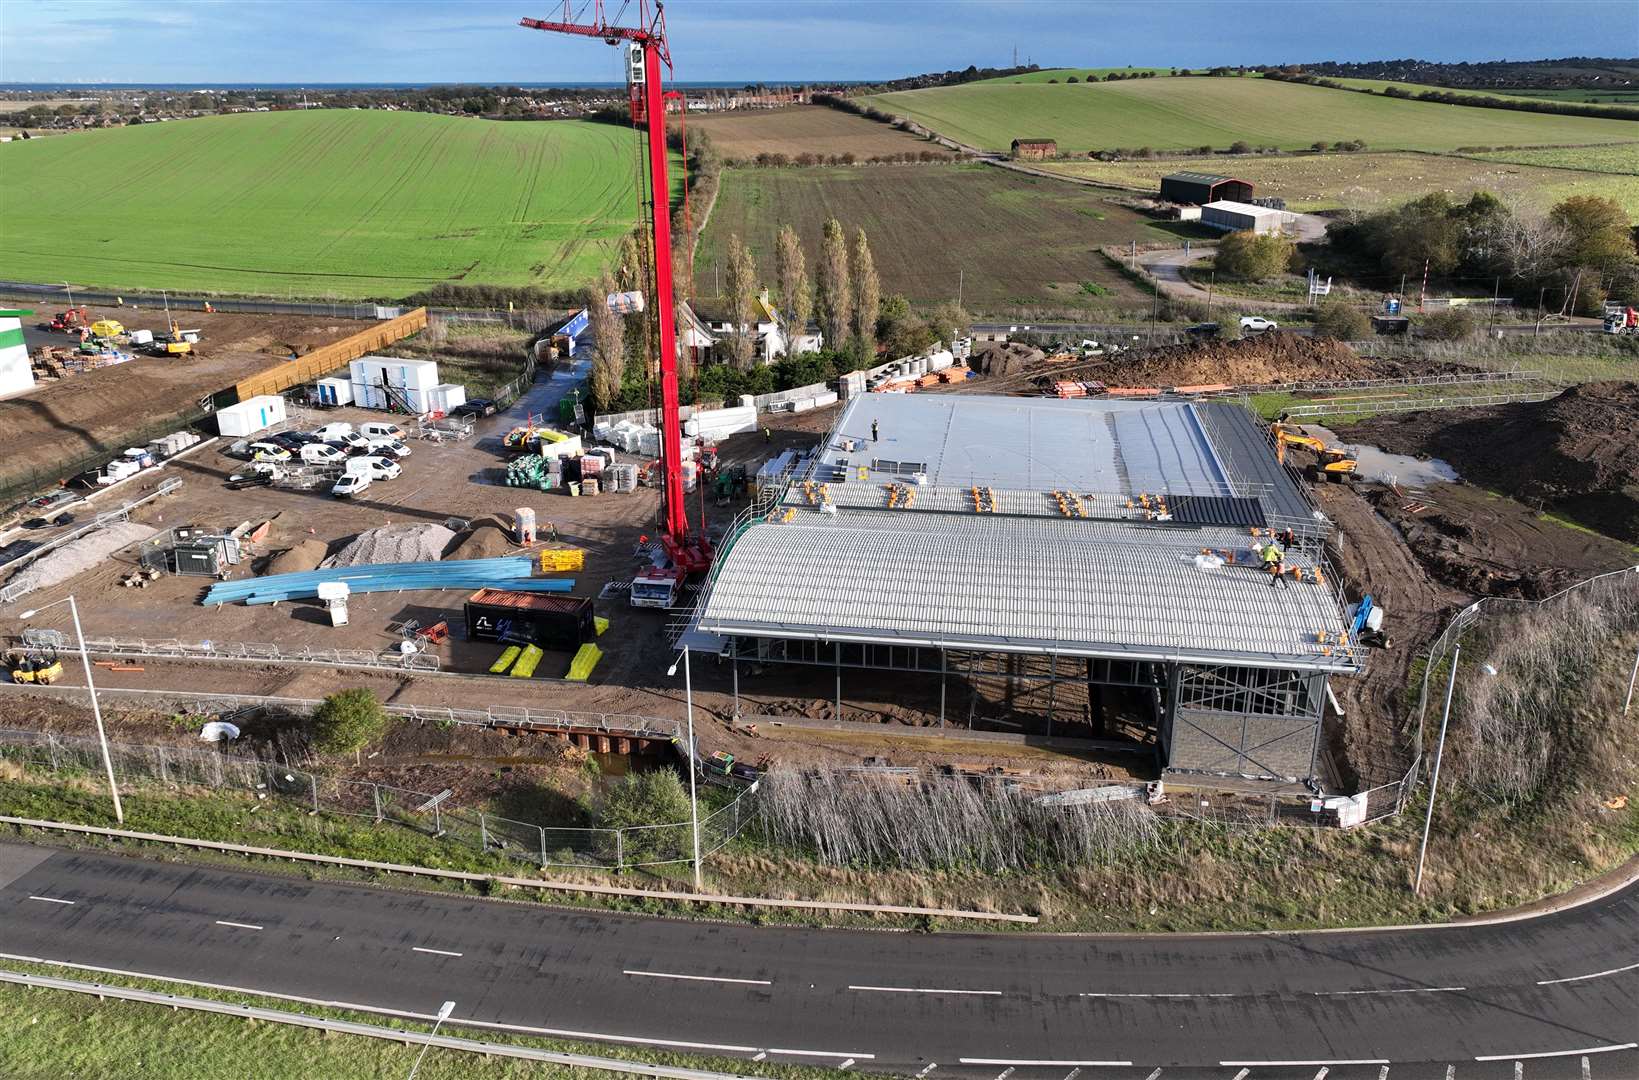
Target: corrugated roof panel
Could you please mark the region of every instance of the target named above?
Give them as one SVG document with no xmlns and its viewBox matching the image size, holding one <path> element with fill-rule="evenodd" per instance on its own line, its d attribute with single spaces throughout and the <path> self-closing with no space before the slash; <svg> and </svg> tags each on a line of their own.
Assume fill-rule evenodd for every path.
<svg viewBox="0 0 1639 1080">
<path fill-rule="evenodd" d="M 1202 524 L 1249 527 L 1266 527 L 1267 520 L 1259 500 L 1251 498 L 1185 495 L 1171 498 L 1167 504 L 1174 520 L 1182 524 Z"/>
</svg>

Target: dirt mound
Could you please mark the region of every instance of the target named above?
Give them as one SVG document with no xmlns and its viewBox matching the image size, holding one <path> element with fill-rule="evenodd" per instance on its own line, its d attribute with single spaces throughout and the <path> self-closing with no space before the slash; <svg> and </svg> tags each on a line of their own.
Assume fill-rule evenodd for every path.
<svg viewBox="0 0 1639 1080">
<path fill-rule="evenodd" d="M 322 563 L 323 568 L 370 564 L 436 561 L 441 559 L 456 534 L 441 525 L 397 525 L 385 526 L 362 533 Z"/>
<path fill-rule="evenodd" d="M 275 555 L 268 563 L 264 573 L 269 574 L 278 574 L 307 572 L 318 568 L 325 557 L 327 546 L 325 542 L 314 538 L 309 538 Z"/>
<path fill-rule="evenodd" d="M 457 538 L 452 548 L 445 552 L 444 558 L 460 560 L 490 558 L 511 555 L 521 550 L 513 542 L 511 528 L 496 516 L 475 520 L 469 529 Z"/>
<path fill-rule="evenodd" d="M 1164 347 L 1137 354 L 1122 354 L 1099 365 L 1096 377 L 1112 386 L 1180 386 L 1219 383 L 1250 385 L 1283 382 L 1373 377 L 1383 374 L 1374 362 L 1363 358 L 1340 342 L 1272 332 L 1244 340 Z"/>
<path fill-rule="evenodd" d="M 1639 542 L 1639 383 L 1601 382 L 1573 387 L 1545 402 L 1511 404 L 1481 411 L 1435 412 L 1375 418 L 1349 428 L 1347 438 L 1371 443 L 1390 451 L 1444 459 L 1470 482 L 1510 494 L 1533 506 L 1559 510 L 1613 537 Z"/>
<path fill-rule="evenodd" d="M 975 346 L 969 365 L 983 374 L 1000 376 L 1020 373 L 1043 361 L 1046 354 L 1041 350 L 1019 343 L 990 342 Z"/>
</svg>

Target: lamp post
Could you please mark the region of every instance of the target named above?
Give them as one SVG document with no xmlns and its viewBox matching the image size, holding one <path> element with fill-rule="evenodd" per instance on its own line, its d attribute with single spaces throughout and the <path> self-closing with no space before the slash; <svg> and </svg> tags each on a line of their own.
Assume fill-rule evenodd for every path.
<svg viewBox="0 0 1639 1080">
<path fill-rule="evenodd" d="M 413 1080 L 426 1053 L 437 1033 L 439 1027 L 451 1014 L 456 1004 L 454 1001 L 444 1001 L 438 1012 L 432 1032 L 428 1035 L 421 1051 L 411 1069 L 406 1080 Z"/>
<path fill-rule="evenodd" d="M 26 620 L 49 608 L 65 602 L 69 605 L 76 638 L 83 665 L 95 723 L 117 823 L 124 825 L 123 809 L 116 782 L 102 716 L 94 684 L 92 670 L 74 595 L 70 594 L 61 600 L 22 613 L 20 619 Z"/>
<path fill-rule="evenodd" d="M 689 781 L 689 792 L 691 807 L 692 856 L 694 884 L 697 891 L 703 890 L 700 850 L 700 840 L 697 795 L 696 790 L 696 773 L 698 769 L 698 749 L 694 736 L 690 658 L 689 646 L 684 645 L 681 652 L 681 662 L 684 674 L 687 729 L 687 750 Z M 675 660 L 667 672 L 668 676 L 675 676 L 679 663 Z"/>
<path fill-rule="evenodd" d="M 1461 648 L 1459 643 L 1453 647 L 1450 672 L 1437 744 L 1428 805 L 1421 841 L 1414 885 L 1414 894 L 1420 896 L 1427 848 L 1437 792 L 1445 739 Z"/>
</svg>

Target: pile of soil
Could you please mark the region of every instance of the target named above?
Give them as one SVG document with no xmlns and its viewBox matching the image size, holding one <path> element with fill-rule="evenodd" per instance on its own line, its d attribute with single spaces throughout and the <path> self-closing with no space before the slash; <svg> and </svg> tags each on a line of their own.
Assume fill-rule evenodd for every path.
<svg viewBox="0 0 1639 1080">
<path fill-rule="evenodd" d="M 1347 439 L 1370 443 L 1389 451 L 1446 460 L 1469 482 L 1515 496 L 1532 506 L 1561 512 L 1610 536 L 1631 542 L 1639 541 L 1639 384 L 1612 381 L 1578 385 L 1545 402 L 1514 404 L 1456 414 L 1442 411 L 1376 417 L 1348 428 Z"/>
<path fill-rule="evenodd" d="M 989 342 L 975 346 L 969 364 L 973 369 L 987 375 L 1007 375 L 1020 373 L 1042 362 L 1046 355 L 1042 350 L 1019 343 Z"/>
<path fill-rule="evenodd" d="M 1242 340 L 1163 347 L 1135 355 L 1124 353 L 1097 364 L 1089 376 L 1113 386 L 1180 386 L 1225 383 L 1239 386 L 1286 382 L 1380 377 L 1386 374 L 1377 363 L 1361 357 L 1341 342 L 1271 332 Z"/>
<path fill-rule="evenodd" d="M 308 572 L 318 568 L 326 555 L 328 544 L 315 538 L 310 538 L 302 541 L 293 547 L 280 552 L 269 561 L 264 571 L 267 574 L 278 574 Z"/>
<path fill-rule="evenodd" d="M 487 517 L 473 521 L 467 531 L 459 536 L 452 547 L 445 552 L 444 558 L 460 560 L 492 558 L 515 554 L 520 550 L 514 542 L 511 527 L 496 517 Z"/>
</svg>

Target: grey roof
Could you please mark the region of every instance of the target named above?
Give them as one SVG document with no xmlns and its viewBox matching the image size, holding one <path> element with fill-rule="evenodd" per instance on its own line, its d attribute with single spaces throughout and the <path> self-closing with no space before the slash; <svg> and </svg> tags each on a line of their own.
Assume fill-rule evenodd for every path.
<svg viewBox="0 0 1639 1080">
<path fill-rule="evenodd" d="M 1251 542 L 1245 529 L 973 515 L 953 516 L 900 511 L 801 510 L 784 523 L 775 519 L 751 525 L 722 553 L 712 582 L 696 611 L 696 629 L 709 634 L 870 641 L 1003 651 L 1229 663 L 1339 671 L 1356 670 L 1354 656 L 1316 637 L 1342 633 L 1344 616 L 1330 581 L 1293 583 L 1289 589 L 1270 588 L 1268 576 L 1251 564 L 1201 570 L 1193 559 L 1204 548 L 1246 552 Z M 1294 553 L 1293 565 L 1308 565 Z"/>
</svg>

